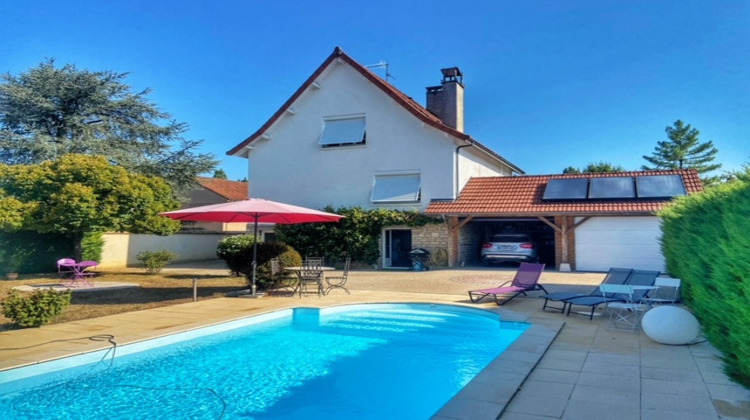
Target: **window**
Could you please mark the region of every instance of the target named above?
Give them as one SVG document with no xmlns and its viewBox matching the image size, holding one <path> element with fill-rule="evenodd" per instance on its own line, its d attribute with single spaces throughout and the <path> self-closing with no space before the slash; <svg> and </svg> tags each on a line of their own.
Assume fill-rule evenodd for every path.
<svg viewBox="0 0 750 420">
<path fill-rule="evenodd" d="M 323 147 L 333 147 L 337 146 L 365 144 L 366 136 L 366 128 L 364 116 L 349 118 L 333 118 L 325 120 L 323 131 L 320 137 L 319 144 Z"/>
<path fill-rule="evenodd" d="M 402 203 L 419 202 L 421 193 L 421 180 L 419 174 L 391 174 L 387 175 L 375 175 L 374 185 L 371 197 L 371 202 L 376 203 Z"/>
</svg>

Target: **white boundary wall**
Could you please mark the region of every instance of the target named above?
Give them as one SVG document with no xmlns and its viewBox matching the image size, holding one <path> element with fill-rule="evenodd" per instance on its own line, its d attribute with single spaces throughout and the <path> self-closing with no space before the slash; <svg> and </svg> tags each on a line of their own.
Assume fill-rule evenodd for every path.
<svg viewBox="0 0 750 420">
<path fill-rule="evenodd" d="M 116 233 L 107 233 L 103 235 L 104 243 L 100 266 L 115 268 L 130 266 L 136 266 L 140 263 L 135 259 L 138 253 L 145 251 L 168 250 L 179 255 L 173 262 L 184 262 L 216 259 L 216 251 L 218 243 L 225 237 L 238 235 L 235 233 L 201 233 L 175 234 L 167 236 L 140 234 Z"/>
</svg>

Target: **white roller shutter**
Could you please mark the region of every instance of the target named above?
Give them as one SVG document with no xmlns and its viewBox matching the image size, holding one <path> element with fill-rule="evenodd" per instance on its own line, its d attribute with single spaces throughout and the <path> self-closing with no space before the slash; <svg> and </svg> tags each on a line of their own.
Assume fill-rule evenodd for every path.
<svg viewBox="0 0 750 420">
<path fill-rule="evenodd" d="M 661 232 L 658 218 L 654 216 L 644 217 L 593 217 L 575 229 L 576 270 L 583 271 L 606 271 L 612 267 L 655 270 L 665 271 L 665 263 L 660 248 L 660 242 Z"/>
</svg>

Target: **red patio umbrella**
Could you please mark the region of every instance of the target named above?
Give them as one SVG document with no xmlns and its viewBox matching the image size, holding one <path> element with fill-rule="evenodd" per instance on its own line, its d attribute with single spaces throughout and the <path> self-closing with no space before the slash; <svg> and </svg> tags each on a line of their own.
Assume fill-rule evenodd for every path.
<svg viewBox="0 0 750 420">
<path fill-rule="evenodd" d="M 267 223 L 288 224 L 319 222 L 338 222 L 343 216 L 302 207 L 256 198 L 246 200 L 189 208 L 166 212 L 159 214 L 176 220 L 220 222 L 245 222 L 254 224 L 254 237 L 252 285 L 251 291 L 252 295 L 256 295 L 257 237 L 259 222 Z"/>
</svg>

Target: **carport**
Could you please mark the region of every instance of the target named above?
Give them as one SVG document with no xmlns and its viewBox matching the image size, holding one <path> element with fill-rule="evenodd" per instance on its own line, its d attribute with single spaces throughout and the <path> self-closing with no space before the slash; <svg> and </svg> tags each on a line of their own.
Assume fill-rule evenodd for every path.
<svg viewBox="0 0 750 420">
<path fill-rule="evenodd" d="M 672 171 L 648 171 L 590 174 L 574 174 L 502 177 L 480 177 L 470 179 L 456 200 L 435 200 L 427 207 L 426 214 L 443 216 L 447 221 L 449 234 L 449 265 L 470 264 L 478 260 L 478 250 L 488 234 L 497 233 L 496 229 L 526 229 L 535 232 L 540 239 L 552 239 L 553 252 L 541 258 L 548 266 L 555 266 L 558 270 L 605 271 L 612 266 L 665 270 L 659 244 L 660 230 L 656 213 L 669 203 L 674 197 L 704 191 L 700 180 L 695 170 L 676 170 Z"/>
</svg>

